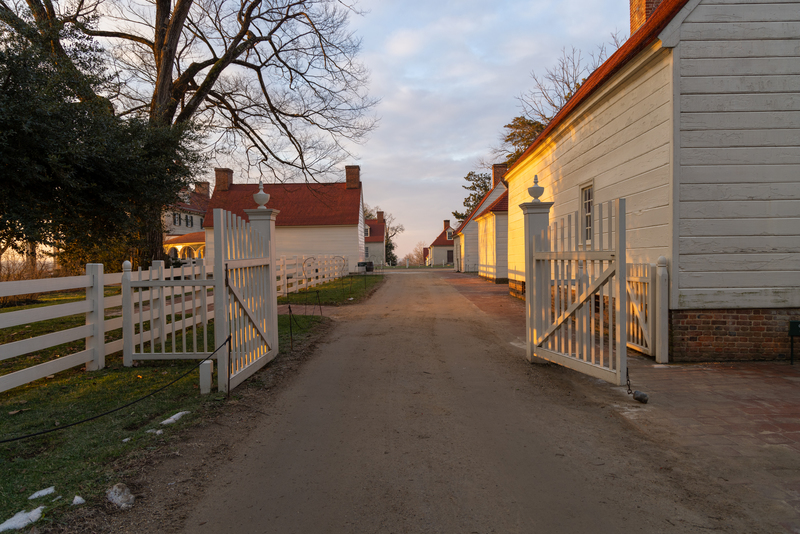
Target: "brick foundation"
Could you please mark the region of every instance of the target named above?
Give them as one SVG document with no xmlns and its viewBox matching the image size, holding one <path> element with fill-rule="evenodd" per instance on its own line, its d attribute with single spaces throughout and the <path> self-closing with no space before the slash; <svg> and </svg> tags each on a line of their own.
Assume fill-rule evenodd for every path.
<svg viewBox="0 0 800 534">
<path fill-rule="evenodd" d="M 800 320 L 800 308 L 787 308 L 785 309 L 735 309 L 703 310 L 670 310 L 670 361 L 685 362 L 744 360 L 788 360 L 790 356 L 790 339 L 788 335 L 788 324 L 790 320 Z M 795 341 L 795 356 L 800 358 L 800 338 Z"/>
<path fill-rule="evenodd" d="M 513 296 L 525 300 L 525 282 L 522 280 L 515 280 L 509 279 L 508 283 L 509 287 L 509 293 Z"/>
</svg>

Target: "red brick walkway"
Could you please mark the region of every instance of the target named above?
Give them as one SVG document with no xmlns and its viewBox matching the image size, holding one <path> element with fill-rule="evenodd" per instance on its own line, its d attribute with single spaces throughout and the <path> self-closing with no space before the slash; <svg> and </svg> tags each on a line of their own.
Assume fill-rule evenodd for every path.
<svg viewBox="0 0 800 534">
<path fill-rule="evenodd" d="M 793 366 L 786 362 L 745 362 L 659 365 L 649 358 L 630 356 L 629 367 L 633 387 L 648 393 L 651 400 L 646 406 L 631 401 L 623 389 L 575 376 L 581 386 L 615 391 L 617 395 L 614 405 L 624 417 L 667 450 L 690 458 L 722 482 L 748 487 L 760 501 L 768 502 L 775 517 L 782 521 L 788 532 L 800 532 L 800 362 Z M 443 273 L 444 278 L 484 312 L 495 317 L 505 325 L 510 333 L 524 341 L 524 302 L 508 295 L 507 286 L 493 284 L 474 275 Z"/>
</svg>

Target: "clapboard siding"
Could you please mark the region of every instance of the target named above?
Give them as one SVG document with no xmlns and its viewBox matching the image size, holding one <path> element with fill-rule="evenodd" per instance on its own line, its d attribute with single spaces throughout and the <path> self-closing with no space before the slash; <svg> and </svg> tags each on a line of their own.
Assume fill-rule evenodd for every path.
<svg viewBox="0 0 800 534">
<path fill-rule="evenodd" d="M 800 147 L 800 129 L 763 129 L 761 130 L 726 130 L 686 131 L 681 133 L 681 148 L 714 148 L 722 146 L 733 147 Z"/>
<path fill-rule="evenodd" d="M 790 236 L 753 236 L 705 237 L 681 238 L 679 242 L 679 249 L 681 254 L 692 255 L 710 254 L 714 253 L 721 254 L 726 253 L 737 254 L 794 253 L 800 250 L 800 235 L 792 235 Z"/>
<path fill-rule="evenodd" d="M 692 11 L 681 26 L 679 146 L 678 161 L 680 165 L 678 245 L 678 307 L 705 308 L 772 307 L 798 301 L 800 270 L 800 237 L 800 106 L 800 3 L 704 0 Z"/>
<path fill-rule="evenodd" d="M 745 183 L 732 187 L 728 184 L 703 184 L 682 186 L 680 190 L 680 202 L 689 201 L 713 201 L 711 202 L 730 200 L 774 200 L 778 201 L 795 200 L 800 200 L 800 177 L 798 181 L 782 183 Z"/>
<path fill-rule="evenodd" d="M 477 221 L 473 217 L 468 223 L 459 229 L 459 233 L 463 235 L 462 246 L 460 251 L 462 262 L 461 270 L 464 272 L 474 272 L 478 270 L 478 265 L 480 260 L 479 249 L 479 230 Z M 499 184 L 489 191 L 481 203 L 476 209 L 475 216 L 495 202 L 507 189 L 501 184 Z"/>
<path fill-rule="evenodd" d="M 555 202 L 551 215 L 551 221 L 564 218 L 579 208 L 580 187 L 592 183 L 596 203 L 627 196 L 629 261 L 647 260 L 655 262 L 658 256 L 667 254 L 670 238 L 668 228 L 670 213 L 669 167 L 671 123 L 670 88 L 671 68 L 668 51 L 651 50 L 637 67 L 622 73 L 617 86 L 585 104 L 552 135 L 552 142 L 548 142 L 516 173 L 509 175 L 508 256 L 509 279 L 524 279 L 524 257 L 522 213 L 518 205 L 531 200 L 527 192 L 537 174 L 545 192 L 541 200 Z"/>
<path fill-rule="evenodd" d="M 681 43 L 681 55 L 683 59 L 710 58 L 752 58 L 794 56 L 800 55 L 800 41 L 783 40 L 775 41 L 753 40 L 742 40 L 740 41 L 689 41 Z"/>
</svg>

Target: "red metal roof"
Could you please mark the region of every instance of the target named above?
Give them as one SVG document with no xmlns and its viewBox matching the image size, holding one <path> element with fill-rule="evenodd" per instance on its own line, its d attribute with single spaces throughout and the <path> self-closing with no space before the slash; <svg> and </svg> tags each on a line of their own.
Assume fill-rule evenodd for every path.
<svg viewBox="0 0 800 534">
<path fill-rule="evenodd" d="M 384 241 L 385 227 L 385 223 L 381 222 L 377 219 L 365 219 L 365 223 L 370 229 L 370 235 L 364 238 L 366 243 L 381 243 Z"/>
<path fill-rule="evenodd" d="M 204 230 L 199 232 L 194 232 L 170 238 L 164 241 L 164 245 L 192 244 L 201 243 L 205 243 L 205 234 Z"/>
<path fill-rule="evenodd" d="M 495 200 L 495 201 L 479 214 L 474 218 L 476 219 L 481 217 L 491 212 L 508 212 L 508 191 L 505 191 L 502 195 Z"/>
<path fill-rule="evenodd" d="M 575 94 L 554 117 L 543 131 L 523 154 L 511 167 L 511 170 L 518 165 L 542 143 L 554 129 L 558 127 L 574 110 L 632 59 L 649 45 L 656 40 L 659 34 L 686 4 L 689 0 L 663 0 L 645 23 L 609 58 L 588 77 Z"/>
<path fill-rule="evenodd" d="M 447 239 L 447 230 L 443 230 L 430 246 L 432 247 L 437 246 L 453 246 L 454 244 L 453 239 Z"/>
<path fill-rule="evenodd" d="M 304 184 L 264 184 L 264 191 L 271 196 L 265 207 L 281 210 L 276 219 L 276 226 L 313 226 L 358 225 L 361 209 L 361 188 L 346 189 L 346 183 L 318 183 Z M 218 207 L 234 213 L 246 220 L 249 220 L 243 209 L 254 209 L 257 207 L 252 195 L 258 191 L 258 184 L 232 184 L 227 191 L 215 191 L 210 201 L 204 220 L 204 229 L 213 227 L 213 210 Z"/>
</svg>

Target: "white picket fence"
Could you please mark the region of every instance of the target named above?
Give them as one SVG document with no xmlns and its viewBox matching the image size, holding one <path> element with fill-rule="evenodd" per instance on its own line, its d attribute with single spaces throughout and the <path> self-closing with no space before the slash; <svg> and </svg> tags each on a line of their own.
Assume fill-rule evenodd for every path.
<svg viewBox="0 0 800 534">
<path fill-rule="evenodd" d="M 276 262 L 277 289 L 278 295 L 285 296 L 291 293 L 296 293 L 346 276 L 349 272 L 348 260 L 344 256 L 332 255 L 316 255 L 314 256 L 295 256 L 291 257 L 281 256 L 280 260 Z"/>
<path fill-rule="evenodd" d="M 105 342 L 106 333 L 123 329 L 123 294 L 104 297 L 104 288 L 121 287 L 123 273 L 105 273 L 103 264 L 87 264 L 86 275 L 0 283 L 0 297 L 7 297 L 78 289 L 86 291 L 86 299 L 75 302 L 0 313 L 0 329 L 22 327 L 35 322 L 85 314 L 85 323 L 80 326 L 0 345 L 0 361 L 36 352 L 81 339 L 86 339 L 86 349 L 0 376 L 0 393 L 68 369 L 86 364 L 89 371 L 105 367 L 105 356 L 124 350 L 124 339 Z M 207 345 L 206 326 L 214 317 L 212 289 L 204 280 L 213 277 L 214 267 L 199 258 L 182 266 L 166 269 L 160 261 L 149 269 L 136 271 L 130 274 L 133 282 L 181 280 L 191 281 L 182 290 L 167 289 L 166 285 L 136 292 L 133 313 L 126 316 L 134 333 L 131 344 L 137 346 L 139 354 L 151 352 L 157 347 L 162 354 L 159 359 L 170 359 L 174 357 L 197 358 L 196 352 L 209 354 L 215 348 Z M 340 256 L 323 256 L 303 257 L 299 262 L 294 258 L 282 258 L 276 265 L 276 293 L 295 292 L 348 275 L 347 262 Z M 164 342 L 169 350 L 163 354 Z M 305 275 L 303 269 L 304 260 L 306 264 Z"/>
</svg>

